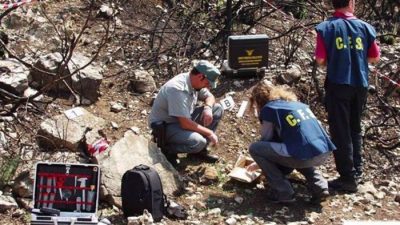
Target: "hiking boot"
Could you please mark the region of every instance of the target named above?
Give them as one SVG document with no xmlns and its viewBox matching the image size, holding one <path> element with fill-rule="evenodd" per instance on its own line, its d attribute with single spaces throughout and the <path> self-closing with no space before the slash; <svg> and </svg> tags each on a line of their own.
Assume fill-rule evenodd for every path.
<svg viewBox="0 0 400 225">
<path fill-rule="evenodd" d="M 341 177 L 338 178 L 331 181 L 328 181 L 328 184 L 329 188 L 330 188 L 337 191 L 344 191 L 352 193 L 354 193 L 358 191 L 358 185 L 355 179 L 345 179 Z"/>
<path fill-rule="evenodd" d="M 171 164 L 173 167 L 177 167 L 178 166 L 178 162 L 177 158 L 178 160 L 177 154 L 168 154 L 166 155 L 165 155 L 167 159 Z"/>
<path fill-rule="evenodd" d="M 214 163 L 218 161 L 220 159 L 219 156 L 211 154 L 206 150 L 203 150 L 199 152 L 194 154 L 190 154 L 190 157 L 194 157 L 203 161 L 205 161 L 209 163 Z"/>
<path fill-rule="evenodd" d="M 176 167 L 178 164 L 178 160 L 177 162 L 178 157 L 177 154 L 170 153 L 165 149 L 161 149 L 162 152 L 166 158 L 171 164 L 172 166 Z"/>
<path fill-rule="evenodd" d="M 329 191 L 327 190 L 329 189 L 325 189 L 320 192 L 318 193 L 313 193 L 311 198 L 310 201 L 312 203 L 320 203 L 326 200 L 330 195 Z"/>
<path fill-rule="evenodd" d="M 290 195 L 287 195 L 283 197 L 279 197 L 277 193 L 273 191 L 268 191 L 266 195 L 267 200 L 273 203 L 277 203 L 282 204 L 292 203 L 296 201 L 294 194 Z"/>
</svg>

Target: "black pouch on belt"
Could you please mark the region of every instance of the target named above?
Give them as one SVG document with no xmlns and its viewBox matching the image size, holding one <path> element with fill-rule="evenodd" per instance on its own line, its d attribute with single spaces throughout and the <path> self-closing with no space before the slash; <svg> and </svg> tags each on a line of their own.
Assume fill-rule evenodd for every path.
<svg viewBox="0 0 400 225">
<path fill-rule="evenodd" d="M 155 122 L 151 124 L 152 132 L 153 137 L 155 142 L 159 148 L 163 148 L 165 146 L 166 136 L 166 122 L 164 121 L 158 121 L 160 122 Z"/>
</svg>

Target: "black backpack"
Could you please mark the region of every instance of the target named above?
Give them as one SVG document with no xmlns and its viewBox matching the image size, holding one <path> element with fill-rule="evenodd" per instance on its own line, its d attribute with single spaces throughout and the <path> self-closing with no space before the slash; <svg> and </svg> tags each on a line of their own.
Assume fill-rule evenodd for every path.
<svg viewBox="0 0 400 225">
<path fill-rule="evenodd" d="M 146 209 L 151 213 L 153 218 L 155 222 L 160 222 L 166 212 L 166 197 L 163 192 L 162 184 L 159 176 L 157 172 L 152 168 L 145 165 L 138 165 L 132 169 L 125 172 L 122 178 L 121 191 L 122 203 L 122 207 L 125 217 L 136 216 L 143 215 L 143 210 Z"/>
</svg>

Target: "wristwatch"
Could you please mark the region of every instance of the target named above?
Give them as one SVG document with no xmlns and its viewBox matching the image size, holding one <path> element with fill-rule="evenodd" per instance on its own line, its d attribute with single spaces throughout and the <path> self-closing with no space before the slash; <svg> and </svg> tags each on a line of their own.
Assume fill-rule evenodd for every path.
<svg viewBox="0 0 400 225">
<path fill-rule="evenodd" d="M 204 104 L 204 107 L 210 107 L 212 109 L 214 107 L 208 104 Z"/>
</svg>

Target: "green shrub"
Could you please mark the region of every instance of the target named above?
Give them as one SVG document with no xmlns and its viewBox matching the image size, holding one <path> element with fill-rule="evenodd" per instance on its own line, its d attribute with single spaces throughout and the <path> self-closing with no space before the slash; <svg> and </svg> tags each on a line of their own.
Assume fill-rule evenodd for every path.
<svg viewBox="0 0 400 225">
<path fill-rule="evenodd" d="M 1 159 L 0 170 L 0 188 L 4 187 L 3 186 L 8 184 L 13 178 L 20 162 L 21 161 L 19 157 L 5 157 Z"/>
<path fill-rule="evenodd" d="M 380 35 L 380 39 L 379 37 L 381 43 L 387 44 L 390 45 L 394 45 L 396 42 L 395 36 L 393 35 L 382 35 L 381 37 Z"/>
</svg>

